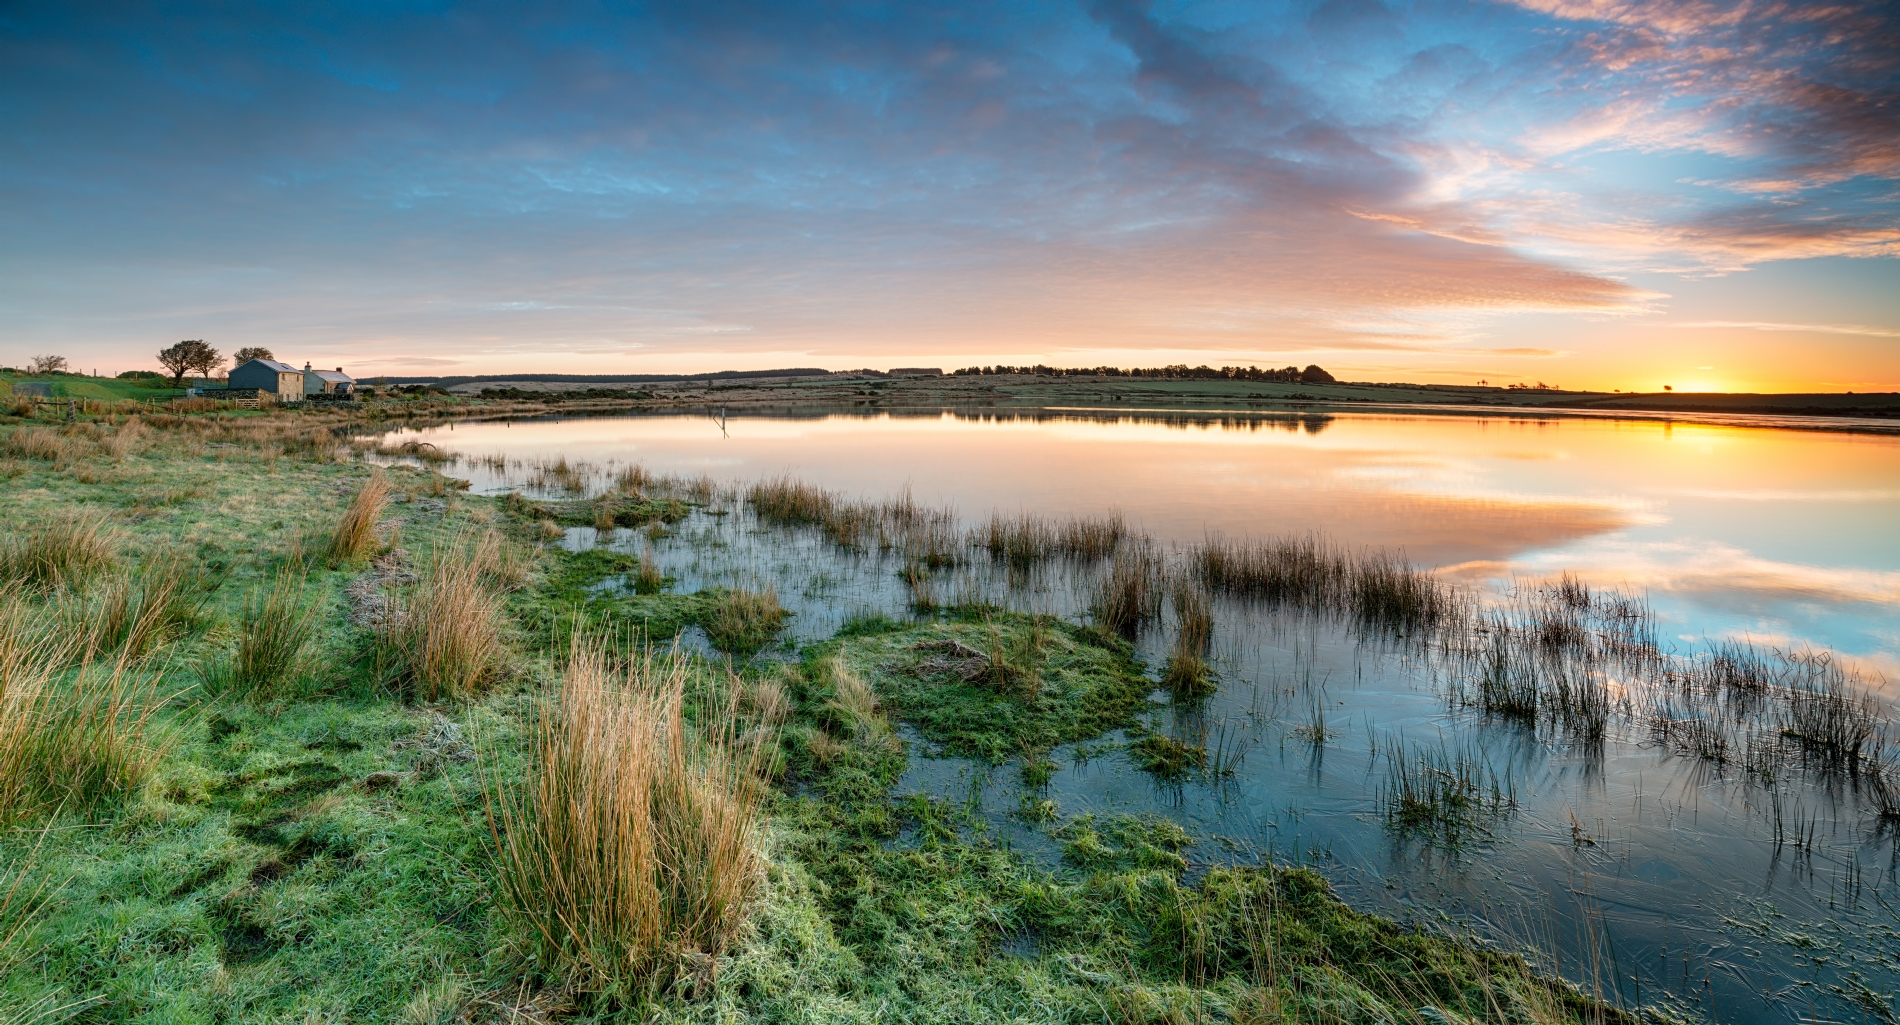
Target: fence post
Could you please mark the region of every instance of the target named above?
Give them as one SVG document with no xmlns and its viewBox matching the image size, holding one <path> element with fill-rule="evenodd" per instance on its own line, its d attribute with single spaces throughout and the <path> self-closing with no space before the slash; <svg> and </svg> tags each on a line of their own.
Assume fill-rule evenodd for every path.
<svg viewBox="0 0 1900 1025">
<path fill-rule="evenodd" d="M 76 414 L 76 400 L 69 397 L 66 421 L 67 425 L 75 422 Z"/>
</svg>

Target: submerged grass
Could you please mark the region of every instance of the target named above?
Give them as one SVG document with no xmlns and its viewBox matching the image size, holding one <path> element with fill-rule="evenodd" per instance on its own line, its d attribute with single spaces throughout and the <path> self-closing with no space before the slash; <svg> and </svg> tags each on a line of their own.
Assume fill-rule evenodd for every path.
<svg viewBox="0 0 1900 1025">
<path fill-rule="evenodd" d="M 1499 776 L 1480 755 L 1455 753 L 1442 745 L 1436 748 L 1414 748 L 1400 740 L 1385 747 L 1389 771 L 1380 795 L 1388 824 L 1397 830 L 1454 845 L 1489 835 L 1496 821 L 1514 812 L 1516 805 L 1515 787 L 1508 776 Z"/>
</svg>

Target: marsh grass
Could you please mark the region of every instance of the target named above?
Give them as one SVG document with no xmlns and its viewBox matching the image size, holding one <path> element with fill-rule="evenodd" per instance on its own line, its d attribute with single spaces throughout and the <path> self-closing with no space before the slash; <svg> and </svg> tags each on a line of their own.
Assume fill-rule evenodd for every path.
<svg viewBox="0 0 1900 1025">
<path fill-rule="evenodd" d="M 294 692 L 309 670 L 304 661 L 316 634 L 317 607 L 306 599 L 308 590 L 305 576 L 295 568 L 284 568 L 265 586 L 261 584 L 250 591 L 239 614 L 239 637 L 237 649 L 228 660 L 214 664 L 205 671 L 206 688 L 217 695 L 243 699 L 267 699 Z"/>
<path fill-rule="evenodd" d="M 1217 683 L 1209 666 L 1200 655 L 1178 643 L 1164 664 L 1160 679 L 1161 685 L 1177 698 L 1190 699 L 1204 698 L 1216 692 Z"/>
<path fill-rule="evenodd" d="M 760 589 L 724 588 L 706 595 L 699 622 L 716 649 L 748 657 L 767 644 L 783 627 L 789 613 L 779 602 L 776 590 L 769 586 Z"/>
<path fill-rule="evenodd" d="M 1213 591 L 1294 608 L 1343 616 L 1369 628 L 1404 632 L 1433 628 L 1458 613 L 1460 603 L 1455 591 L 1429 574 L 1411 567 L 1401 555 L 1377 550 L 1357 554 L 1338 547 L 1313 534 L 1303 537 L 1240 542 L 1215 537 L 1191 552 L 1189 561 L 1205 585 Z"/>
<path fill-rule="evenodd" d="M 150 558 L 136 573 L 114 573 L 88 597 L 72 596 L 62 605 L 71 635 L 82 640 L 82 659 L 119 651 L 132 660 L 141 659 L 165 644 L 187 633 L 197 622 L 208 597 L 199 572 L 184 556 L 173 553 Z"/>
<path fill-rule="evenodd" d="M 32 850 L 23 857 L 0 865 L 0 973 L 10 969 L 24 956 L 32 929 L 48 910 L 60 889 L 51 879 L 36 871 L 36 863 L 51 832 L 50 824 L 41 830 Z"/>
<path fill-rule="evenodd" d="M 642 555 L 638 569 L 634 577 L 636 593 L 643 594 L 659 594 L 666 588 L 666 579 L 650 540 Z"/>
<path fill-rule="evenodd" d="M 675 656 L 646 654 L 613 666 L 602 652 L 576 642 L 556 696 L 528 724 L 529 769 L 516 781 L 491 768 L 484 781 L 493 861 L 505 912 L 536 949 L 542 962 L 606 1003 L 645 1003 L 681 979 L 709 981 L 713 962 L 737 941 L 765 875 L 758 841 L 765 787 L 761 778 L 776 744 L 769 728 L 738 734 L 736 707 L 711 700 L 689 709 L 686 662 Z"/>
<path fill-rule="evenodd" d="M 1152 549 L 1146 546 L 1131 546 L 1118 551 L 1101 579 L 1093 609 L 1095 620 L 1105 631 L 1130 637 L 1159 615 L 1162 602 L 1164 566 Z"/>
<path fill-rule="evenodd" d="M 381 645 L 393 654 L 411 694 L 423 701 L 464 700 L 477 696 L 499 677 L 505 660 L 504 615 L 500 594 L 492 582 L 491 568 L 499 564 L 500 539 L 490 531 L 477 535 L 466 531 L 434 549 L 419 582 L 398 616 L 386 620 Z"/>
<path fill-rule="evenodd" d="M 390 489 L 387 476 L 376 470 L 362 485 L 332 532 L 327 554 L 334 563 L 352 563 L 367 557 L 379 544 L 375 527 L 389 501 Z"/>
<path fill-rule="evenodd" d="M 160 695 L 161 674 L 138 672 L 124 656 L 110 662 L 81 661 L 77 669 L 69 672 L 77 642 L 41 621 L 42 611 L 17 600 L 0 607 L 0 823 L 56 809 L 88 817 L 128 797 L 150 775 L 175 738 L 155 725 L 154 717 L 169 701 Z"/>
<path fill-rule="evenodd" d="M 1387 746 L 1388 773 L 1379 793 L 1388 824 L 1399 831 L 1423 835 L 1452 845 L 1489 835 L 1493 824 L 1516 811 L 1515 786 L 1508 776 L 1499 776 L 1480 755 L 1456 754 L 1445 747 L 1413 749 L 1400 740 Z"/>
<path fill-rule="evenodd" d="M 73 513 L 45 518 L 15 533 L 0 546 L 0 581 L 15 583 L 37 591 L 64 587 L 76 591 L 82 589 L 92 578 L 108 569 L 114 562 L 115 536 L 106 528 L 104 516 Z"/>
</svg>

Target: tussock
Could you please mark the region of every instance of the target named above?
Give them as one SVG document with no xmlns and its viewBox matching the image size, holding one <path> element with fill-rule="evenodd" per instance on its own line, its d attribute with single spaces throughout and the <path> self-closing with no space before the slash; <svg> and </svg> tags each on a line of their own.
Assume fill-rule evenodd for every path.
<svg viewBox="0 0 1900 1025">
<path fill-rule="evenodd" d="M 341 563 L 354 562 L 367 556 L 378 544 L 375 528 L 389 500 L 390 490 L 386 475 L 376 470 L 364 483 L 339 521 L 331 537 L 328 554 L 333 561 Z"/>
<path fill-rule="evenodd" d="M 780 604 L 775 590 L 769 586 L 757 591 L 737 588 L 719 590 L 709 597 L 708 606 L 699 619 L 701 625 L 716 648 L 736 654 L 750 655 L 769 642 L 783 626 L 788 613 Z"/>
<path fill-rule="evenodd" d="M 0 607 L 0 823 L 56 809 L 87 816 L 130 795 L 151 773 L 171 740 L 155 728 L 152 717 L 167 702 L 158 696 L 159 676 L 135 674 L 124 657 L 110 663 L 82 663 L 74 674 L 61 672 L 72 661 L 74 641 L 45 629 L 32 609 L 14 600 Z"/>
<path fill-rule="evenodd" d="M 1164 570 L 1160 559 L 1145 545 L 1118 551 L 1101 581 L 1094 607 L 1095 620 L 1103 629 L 1126 635 L 1133 635 L 1145 624 L 1158 616 L 1161 609 Z"/>
<path fill-rule="evenodd" d="M 286 691 L 303 675 L 303 660 L 314 636 L 316 610 L 306 602 L 306 582 L 301 572 L 288 568 L 278 574 L 267 588 L 260 585 L 252 590 L 241 613 L 239 646 L 230 660 L 209 670 L 205 680 L 210 691 L 238 698 L 270 698 Z"/>
<path fill-rule="evenodd" d="M 90 600 L 74 598 L 64 607 L 72 637 L 82 639 L 83 658 L 121 651 L 129 659 L 138 660 L 186 631 L 196 619 L 204 600 L 195 570 L 186 557 L 175 552 L 150 559 L 137 574 L 117 573 L 96 589 Z"/>
<path fill-rule="evenodd" d="M 76 590 L 112 564 L 114 539 L 106 527 L 104 517 L 73 514 L 48 518 L 18 532 L 0 547 L 0 581 L 15 582 L 34 589 L 67 588 Z"/>
<path fill-rule="evenodd" d="M 504 909 L 537 949 L 543 962 L 566 973 L 571 985 L 629 1001 L 647 1000 L 681 974 L 705 977 L 737 938 L 765 876 L 758 838 L 765 789 L 760 776 L 777 744 L 769 728 L 736 734 L 737 710 L 724 706 L 689 708 L 686 665 L 678 656 L 645 655 L 618 667 L 577 639 L 557 696 L 529 724 L 529 768 L 518 784 L 490 772 L 487 789 L 491 843 Z"/>
<path fill-rule="evenodd" d="M 500 597 L 486 579 L 485 568 L 496 561 L 497 538 L 491 533 L 475 538 L 464 535 L 445 547 L 436 549 L 409 603 L 386 632 L 386 646 L 395 649 L 417 697 L 427 701 L 474 697 L 499 676 L 503 663 L 503 615 Z"/>
</svg>

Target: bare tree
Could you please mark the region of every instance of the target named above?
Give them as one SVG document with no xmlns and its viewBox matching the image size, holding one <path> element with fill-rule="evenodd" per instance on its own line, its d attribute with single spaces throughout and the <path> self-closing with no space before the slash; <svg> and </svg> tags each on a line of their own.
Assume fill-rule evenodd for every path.
<svg viewBox="0 0 1900 1025">
<path fill-rule="evenodd" d="M 174 387 L 181 386 L 185 373 L 196 370 L 207 376 L 222 362 L 222 358 L 216 349 L 210 347 L 202 340 L 184 340 L 159 352 L 157 359 L 173 376 Z"/>
<path fill-rule="evenodd" d="M 66 371 L 70 363 L 65 357 L 51 354 L 43 354 L 34 356 L 29 368 L 31 374 L 37 376 Z"/>
<path fill-rule="evenodd" d="M 270 349 L 262 347 L 242 347 L 232 355 L 233 366 L 239 366 L 253 359 L 274 360 L 274 354 Z"/>
</svg>

